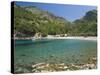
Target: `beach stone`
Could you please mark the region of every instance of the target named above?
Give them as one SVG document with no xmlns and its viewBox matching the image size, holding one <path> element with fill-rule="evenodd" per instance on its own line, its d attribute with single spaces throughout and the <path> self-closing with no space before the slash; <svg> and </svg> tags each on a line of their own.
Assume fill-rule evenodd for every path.
<svg viewBox="0 0 100 75">
<path fill-rule="evenodd" d="M 92 58 L 93 61 L 97 61 L 97 58 Z"/>
<path fill-rule="evenodd" d="M 89 69 L 93 69 L 97 66 L 94 64 L 87 64 L 89 63 L 85 64 L 87 63 L 83 64 L 78 64 L 80 65 L 72 63 L 68 65 L 64 63 L 37 63 L 39 64 L 32 65 L 32 72 L 47 72 L 60 71 L 74 70 L 78 70 Z"/>
<path fill-rule="evenodd" d="M 68 66 L 64 66 L 64 69 L 68 69 Z"/>
</svg>

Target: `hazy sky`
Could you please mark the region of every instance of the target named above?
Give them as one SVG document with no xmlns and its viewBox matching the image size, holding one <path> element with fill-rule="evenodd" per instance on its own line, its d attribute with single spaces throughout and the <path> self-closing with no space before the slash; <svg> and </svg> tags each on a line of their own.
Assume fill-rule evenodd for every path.
<svg viewBox="0 0 100 75">
<path fill-rule="evenodd" d="M 79 5 L 75 5 L 61 4 L 54 4 L 42 3 L 28 2 L 16 2 L 17 5 L 24 6 L 36 6 L 41 9 L 48 11 L 54 14 L 54 15 L 62 17 L 70 21 L 73 21 L 80 18 L 85 15 L 86 12 L 90 10 L 97 9 L 95 6 L 89 6 Z"/>
</svg>

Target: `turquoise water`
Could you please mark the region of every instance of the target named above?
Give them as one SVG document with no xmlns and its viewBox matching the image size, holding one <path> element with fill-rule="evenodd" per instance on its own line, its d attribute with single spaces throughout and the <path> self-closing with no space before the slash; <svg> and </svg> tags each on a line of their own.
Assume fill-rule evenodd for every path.
<svg viewBox="0 0 100 75">
<path fill-rule="evenodd" d="M 78 64 L 88 62 L 88 59 L 92 57 L 96 57 L 97 53 L 97 42 L 95 41 L 79 40 L 72 40 L 65 39 L 61 40 L 44 40 L 40 41 L 24 40 L 16 40 L 15 43 L 15 54 L 14 58 L 15 64 L 23 64 L 21 65 L 36 63 L 47 62 L 51 63 L 49 62 L 61 63 L 65 63 L 69 64 L 72 63 L 76 63 Z"/>
</svg>

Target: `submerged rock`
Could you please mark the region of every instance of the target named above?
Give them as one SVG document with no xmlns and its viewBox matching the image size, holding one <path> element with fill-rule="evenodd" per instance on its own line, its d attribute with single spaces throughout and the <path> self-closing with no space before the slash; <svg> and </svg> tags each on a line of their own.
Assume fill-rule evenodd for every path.
<svg viewBox="0 0 100 75">
<path fill-rule="evenodd" d="M 28 73 L 32 72 L 31 69 L 32 71 L 31 65 L 27 65 L 27 64 L 24 65 L 20 64 L 16 64 L 14 67 L 14 71 L 16 72 L 13 72 L 17 74 L 22 73 Z"/>
<path fill-rule="evenodd" d="M 74 70 L 77 70 L 81 69 L 79 70 L 86 69 L 95 69 L 96 65 L 94 64 L 82 64 L 78 65 L 74 64 L 67 65 L 63 63 L 58 63 L 60 64 L 54 63 L 38 63 L 40 64 L 32 65 L 32 68 L 33 66 L 32 72 L 47 72 L 60 71 Z"/>
<path fill-rule="evenodd" d="M 95 58 L 91 58 L 87 63 L 83 63 L 79 64 L 80 63 L 75 64 L 73 63 L 67 64 L 66 62 L 66 64 L 62 62 L 54 63 L 56 62 L 48 62 L 50 63 L 45 62 L 39 63 L 35 63 L 28 65 L 20 65 L 15 68 L 17 74 L 18 73 L 23 73 L 36 72 L 49 72 L 58 71 L 62 71 L 73 70 L 71 71 L 75 70 L 79 70 L 92 69 L 96 69 L 97 65 L 97 63 L 96 65 L 97 59 Z"/>
<path fill-rule="evenodd" d="M 27 56 L 24 54 L 20 55 L 23 56 Z"/>
</svg>

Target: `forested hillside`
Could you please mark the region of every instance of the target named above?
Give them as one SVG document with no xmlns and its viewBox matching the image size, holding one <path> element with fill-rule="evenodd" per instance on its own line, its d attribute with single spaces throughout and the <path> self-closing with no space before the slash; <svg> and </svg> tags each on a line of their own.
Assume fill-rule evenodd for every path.
<svg viewBox="0 0 100 75">
<path fill-rule="evenodd" d="M 44 35 L 50 34 L 51 35 L 66 33 L 68 32 L 69 28 L 70 22 L 69 22 L 63 18 L 55 16 L 52 14 L 46 11 L 40 10 L 39 8 L 35 7 L 26 7 L 14 6 L 14 24 L 15 28 L 14 26 L 15 33 L 21 33 L 24 37 L 24 35 L 27 36 L 32 36 L 36 33 L 38 33 L 38 32 L 43 34 Z"/>
<path fill-rule="evenodd" d="M 74 29 L 72 33 L 74 34 L 72 35 L 77 35 L 90 36 L 97 36 L 97 10 L 90 10 L 92 11 L 88 11 L 85 16 L 80 19 L 74 21 L 73 24 L 73 29 Z"/>
<path fill-rule="evenodd" d="M 37 33 L 41 33 L 42 36 L 47 36 L 49 33 L 49 35 L 64 34 L 68 34 L 69 36 L 71 35 L 75 35 L 79 36 L 77 35 L 90 36 L 96 36 L 97 34 L 97 11 L 95 10 L 88 11 L 84 17 L 83 15 L 83 18 L 76 20 L 72 23 L 65 19 L 61 17 L 56 16 L 51 13 L 47 11 L 44 11 L 34 6 L 32 7 L 24 7 L 16 5 L 14 5 L 14 32 L 16 35 L 16 37 L 20 37 L 20 36 L 22 37 L 33 36 Z"/>
</svg>

